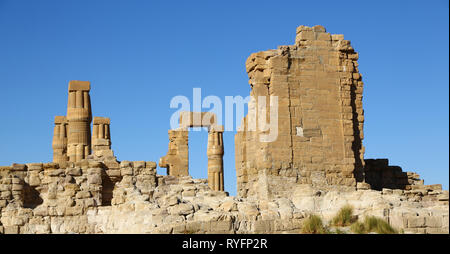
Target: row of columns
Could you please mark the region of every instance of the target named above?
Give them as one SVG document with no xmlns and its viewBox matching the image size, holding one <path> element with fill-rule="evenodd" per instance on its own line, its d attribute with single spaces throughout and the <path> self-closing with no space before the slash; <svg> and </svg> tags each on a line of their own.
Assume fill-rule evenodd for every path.
<svg viewBox="0 0 450 254">
<path fill-rule="evenodd" d="M 102 155 L 106 155 L 113 156 L 111 149 L 110 126 L 110 118 L 96 117 L 94 119 L 92 137 L 90 125 L 92 121 L 92 115 L 90 97 L 90 82 L 86 81 L 69 81 L 69 88 L 67 112 L 67 116 L 56 116 L 52 146 L 53 150 L 53 161 L 57 163 L 72 162 L 77 162 L 87 158 L 92 152 Z M 189 165 L 188 146 L 188 127 L 208 127 L 208 144 L 207 148 L 208 164 L 208 185 L 213 190 L 220 191 L 224 191 L 223 168 L 223 157 L 224 153 L 223 138 L 223 126 L 215 125 L 216 117 L 213 113 L 207 112 L 183 112 L 180 122 L 182 127 L 178 130 L 169 130 L 169 149 L 168 154 L 160 159 L 160 166 L 168 169 L 168 175 L 179 176 L 185 176 L 189 175 L 188 169 Z M 202 120 L 194 121 L 198 118 Z"/>
<path fill-rule="evenodd" d="M 53 161 L 57 163 L 72 162 L 77 162 L 87 158 L 91 154 L 92 148 L 92 140 L 107 140 L 99 143 L 101 143 L 102 147 L 107 146 L 110 150 L 110 131 L 109 127 L 110 123 L 109 118 L 94 118 L 94 132 L 91 137 L 91 130 L 92 114 L 90 96 L 90 81 L 70 81 L 69 86 L 68 93 L 67 116 L 55 116 L 55 122 L 53 140 L 52 144 L 53 152 Z"/>
</svg>

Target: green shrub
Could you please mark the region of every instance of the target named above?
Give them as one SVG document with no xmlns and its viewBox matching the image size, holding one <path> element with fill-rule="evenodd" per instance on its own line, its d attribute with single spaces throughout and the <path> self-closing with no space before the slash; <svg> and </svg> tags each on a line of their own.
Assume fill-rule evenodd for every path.
<svg viewBox="0 0 450 254">
<path fill-rule="evenodd" d="M 343 227 L 344 226 L 348 226 L 352 224 L 355 220 L 355 216 L 353 214 L 353 207 L 352 207 L 348 205 L 342 207 L 336 215 L 332 220 L 332 225 L 337 226 Z"/>
<path fill-rule="evenodd" d="M 366 217 L 363 223 L 359 222 L 356 222 L 351 225 L 351 231 L 357 234 L 364 234 L 368 233 L 373 232 L 380 234 L 397 234 L 398 232 L 393 228 L 389 225 L 389 223 L 382 219 L 372 216 L 368 216 L 370 217 Z"/>
<path fill-rule="evenodd" d="M 369 217 L 366 217 L 364 223 L 365 227 L 368 232 L 375 232 L 379 234 L 395 234 L 398 232 L 390 226 L 389 223 L 384 220 L 383 219 L 372 216 Z"/>
<path fill-rule="evenodd" d="M 186 230 L 182 231 L 182 234 L 195 234 L 196 232 L 192 230 L 184 229 Z"/>
<path fill-rule="evenodd" d="M 364 224 L 359 222 L 356 222 L 352 224 L 350 228 L 351 231 L 356 234 L 365 234 L 367 233 L 365 229 Z"/>
<path fill-rule="evenodd" d="M 328 229 L 325 227 L 320 217 L 316 215 L 311 215 L 304 221 L 303 225 L 302 230 L 301 232 L 305 234 L 324 234 L 329 233 Z"/>
<path fill-rule="evenodd" d="M 338 228 L 336 228 L 335 233 L 336 234 L 346 234 L 346 232 Z"/>
</svg>

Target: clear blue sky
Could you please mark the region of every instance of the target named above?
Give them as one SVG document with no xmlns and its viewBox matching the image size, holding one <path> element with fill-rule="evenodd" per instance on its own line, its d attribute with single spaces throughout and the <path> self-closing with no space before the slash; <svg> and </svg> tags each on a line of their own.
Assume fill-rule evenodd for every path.
<svg viewBox="0 0 450 254">
<path fill-rule="evenodd" d="M 448 190 L 449 171 L 449 1 L 246 1 L 43 1 L 0 0 L 0 165 L 8 165 L 12 163 L 45 162 L 52 160 L 51 142 L 54 116 L 66 114 L 68 80 L 90 80 L 92 85 L 91 95 L 94 115 L 110 117 L 113 148 L 119 160 L 157 160 L 167 153 L 169 120 L 175 109 L 168 108 L 171 98 L 177 95 L 192 97 L 192 88 L 201 87 L 203 96 L 248 96 L 250 89 L 245 69 L 245 60 L 252 53 L 294 43 L 296 27 L 300 25 L 323 25 L 331 33 L 344 34 L 361 56 L 359 62 L 364 83 L 365 133 L 366 158 L 389 158 L 392 165 L 399 165 L 406 171 L 415 171 L 424 178 L 426 184 L 441 183 Z M 190 134 L 190 171 L 193 176 L 206 178 L 206 131 Z M 228 131 L 225 135 L 225 188 L 232 194 L 236 194 L 234 155 L 234 133 Z"/>
</svg>

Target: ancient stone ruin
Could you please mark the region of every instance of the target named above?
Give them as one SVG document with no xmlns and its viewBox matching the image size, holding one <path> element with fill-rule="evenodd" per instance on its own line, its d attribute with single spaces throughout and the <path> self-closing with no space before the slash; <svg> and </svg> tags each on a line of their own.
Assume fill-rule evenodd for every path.
<svg viewBox="0 0 450 254">
<path fill-rule="evenodd" d="M 217 116 L 210 112 L 181 112 L 178 127 L 168 131 L 169 138 L 168 153 L 160 158 L 159 166 L 167 169 L 167 175 L 158 175 L 156 171 L 157 163 L 149 161 L 118 161 L 112 152 L 110 118 L 91 116 L 90 81 L 69 81 L 67 116 L 55 116 L 53 142 L 53 162 L 43 163 L 14 164 L 0 168 L 0 233 L 299 233 L 303 222 L 309 214 L 319 214 L 327 220 L 346 204 L 354 207 L 356 216 L 374 215 L 383 218 L 391 225 L 408 233 L 449 233 L 448 193 L 438 184 L 426 186 L 416 173 L 402 171 L 401 167 L 389 165 L 388 159 L 365 159 L 362 142 L 364 117 L 362 100 L 363 84 L 358 68 L 358 54 L 341 34 L 328 34 L 323 26 L 299 26 L 294 44 L 252 54 L 247 60 L 246 65 L 253 100 L 249 104 L 249 111 L 235 137 L 236 168 L 238 193 L 236 197 L 229 196 L 224 188 L 223 143 L 224 126 L 218 125 Z M 208 128 L 208 144 L 204 151 L 208 157 L 208 179 L 194 179 L 189 176 L 188 135 L 191 127 Z M 271 129 L 263 128 L 264 122 L 256 121 L 261 118 L 276 121 L 276 139 L 269 140 Z M 277 112 L 276 120 L 271 113 L 275 108 Z"/>
<path fill-rule="evenodd" d="M 238 190 L 240 196 L 256 195 L 260 197 L 286 197 L 290 195 L 294 185 L 301 183 L 324 189 L 347 187 L 355 187 L 357 181 L 363 181 L 364 151 L 362 144 L 364 119 L 362 105 L 363 82 L 358 71 L 358 55 L 342 35 L 329 35 L 322 26 L 310 27 L 299 26 L 297 30 L 295 45 L 278 47 L 280 49 L 254 53 L 248 58 L 246 65 L 252 96 L 278 97 L 278 121 L 288 124 L 279 124 L 277 141 L 271 142 L 260 142 L 258 131 L 248 131 L 249 120 L 247 116 L 244 122 L 243 130 L 236 135 L 236 167 L 238 174 Z M 265 106 L 269 108 L 271 103 L 267 102 Z M 259 107 L 258 102 L 254 107 Z"/>
<path fill-rule="evenodd" d="M 223 138 L 224 127 L 220 125 L 217 125 L 217 116 L 210 112 L 180 112 L 180 127 L 175 130 L 169 130 L 169 150 L 166 156 L 160 158 L 159 166 L 163 168 L 167 168 L 167 175 L 179 177 L 180 176 L 189 176 L 189 163 L 188 140 L 188 129 L 192 127 L 204 127 L 208 128 L 208 144 L 207 148 L 208 164 L 208 184 L 212 190 L 220 191 L 224 191 L 223 168 L 223 157 L 224 153 Z"/>
</svg>

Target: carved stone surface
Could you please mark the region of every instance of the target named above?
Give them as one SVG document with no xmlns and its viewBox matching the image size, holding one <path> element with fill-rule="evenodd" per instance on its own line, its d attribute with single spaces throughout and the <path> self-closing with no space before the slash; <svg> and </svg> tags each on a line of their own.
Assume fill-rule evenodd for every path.
<svg viewBox="0 0 450 254">
<path fill-rule="evenodd" d="M 113 152 L 111 149 L 111 144 L 110 123 L 110 119 L 103 117 L 94 117 L 93 122 L 92 145 L 92 151 L 95 156 L 114 156 Z"/>
<path fill-rule="evenodd" d="M 67 142 L 68 124 L 67 120 L 65 116 L 55 116 L 54 127 L 54 132 L 52 145 L 53 151 L 53 162 L 58 163 L 64 163 L 68 161 L 67 150 Z"/>
<path fill-rule="evenodd" d="M 69 90 L 67 112 L 67 118 L 69 127 L 68 130 L 68 156 L 70 162 L 77 162 L 82 160 L 91 154 L 91 130 L 90 126 L 92 119 L 91 105 L 89 92 L 90 90 L 90 82 L 86 81 L 69 81 Z"/>
<path fill-rule="evenodd" d="M 223 134 L 223 130 L 224 132 L 223 126 L 217 127 L 219 126 L 215 126 L 209 129 L 208 136 L 208 144 L 207 148 L 208 164 L 208 184 L 211 189 L 217 191 L 224 191 L 224 180 L 223 157 L 224 153 Z"/>
</svg>

